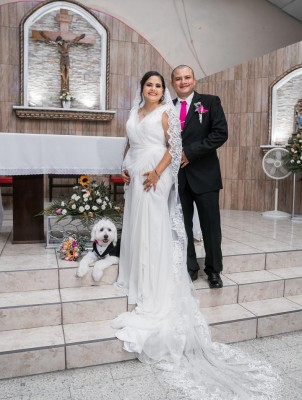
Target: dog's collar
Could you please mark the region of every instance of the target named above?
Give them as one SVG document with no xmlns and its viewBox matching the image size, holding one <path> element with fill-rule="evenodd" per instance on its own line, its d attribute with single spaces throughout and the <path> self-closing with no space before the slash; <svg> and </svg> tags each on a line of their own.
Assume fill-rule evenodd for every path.
<svg viewBox="0 0 302 400">
<path fill-rule="evenodd" d="M 109 254 L 109 253 L 113 246 L 112 242 L 108 245 L 102 254 L 100 254 L 97 248 L 98 242 L 96 239 L 93 243 L 93 251 L 96 252 L 96 253 L 101 259 L 105 258 L 106 255 Z"/>
</svg>

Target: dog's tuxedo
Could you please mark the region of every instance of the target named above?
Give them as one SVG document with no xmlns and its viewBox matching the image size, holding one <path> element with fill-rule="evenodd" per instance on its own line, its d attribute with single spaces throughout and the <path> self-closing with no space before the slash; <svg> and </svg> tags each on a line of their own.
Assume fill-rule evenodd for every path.
<svg viewBox="0 0 302 400">
<path fill-rule="evenodd" d="M 115 246 L 113 243 L 111 243 L 107 246 L 105 246 L 99 245 L 98 241 L 96 239 L 93 243 L 93 249 L 92 251 L 96 253 L 100 259 L 102 259 L 106 257 L 107 255 L 119 257 L 120 253 L 120 240 L 119 238 Z"/>
</svg>

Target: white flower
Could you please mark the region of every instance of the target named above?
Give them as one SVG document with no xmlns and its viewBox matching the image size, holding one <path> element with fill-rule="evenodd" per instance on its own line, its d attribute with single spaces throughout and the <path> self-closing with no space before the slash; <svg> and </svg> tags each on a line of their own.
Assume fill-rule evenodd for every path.
<svg viewBox="0 0 302 400">
<path fill-rule="evenodd" d="M 83 202 L 88 202 L 88 198 L 87 197 L 83 199 L 85 201 Z"/>
<path fill-rule="evenodd" d="M 74 203 L 71 207 L 72 209 L 76 209 L 76 205 Z"/>
<path fill-rule="evenodd" d="M 104 200 L 103 204 L 106 208 L 107 205 L 107 202 L 105 201 Z"/>
<path fill-rule="evenodd" d="M 100 192 L 98 191 L 96 191 L 96 195 L 99 196 L 100 194 Z"/>
<path fill-rule="evenodd" d="M 77 196 L 78 195 L 74 194 L 71 196 L 71 199 L 76 200 Z"/>
<path fill-rule="evenodd" d="M 103 203 L 101 202 L 103 201 L 99 198 L 95 201 L 99 204 Z"/>
<path fill-rule="evenodd" d="M 101 208 L 103 210 L 107 209 L 106 208 L 106 206 L 102 205 Z"/>
<path fill-rule="evenodd" d="M 65 202 L 63 200 L 61 203 L 61 206 L 65 206 Z"/>
<path fill-rule="evenodd" d="M 108 203 L 109 199 L 106 195 L 105 199 Z"/>
<path fill-rule="evenodd" d="M 65 209 L 63 209 L 62 212 L 63 215 L 66 215 L 67 214 L 67 210 Z M 63 202 L 62 201 L 62 203 L 63 203 Z"/>
<path fill-rule="evenodd" d="M 81 213 L 85 211 L 83 210 L 85 210 L 83 206 L 81 206 L 79 208 L 79 212 Z"/>
<path fill-rule="evenodd" d="M 291 163 L 294 163 L 294 160 L 292 158 Z"/>
<path fill-rule="evenodd" d="M 97 209 L 98 211 L 98 207 L 94 206 L 92 206 L 92 210 L 96 211 Z"/>
<path fill-rule="evenodd" d="M 90 207 L 87 203 L 85 206 L 85 210 L 89 210 L 90 208 Z"/>
<path fill-rule="evenodd" d="M 110 202 L 108 203 L 110 208 L 112 208 L 112 203 Z"/>
<path fill-rule="evenodd" d="M 297 164 L 300 164 L 302 162 L 299 160 L 298 159 Z"/>
<path fill-rule="evenodd" d="M 85 193 L 83 194 L 83 198 L 88 198 L 89 196 L 89 194 Z"/>
<path fill-rule="evenodd" d="M 76 195 L 75 199 L 77 202 L 80 198 L 80 196 Z"/>
</svg>

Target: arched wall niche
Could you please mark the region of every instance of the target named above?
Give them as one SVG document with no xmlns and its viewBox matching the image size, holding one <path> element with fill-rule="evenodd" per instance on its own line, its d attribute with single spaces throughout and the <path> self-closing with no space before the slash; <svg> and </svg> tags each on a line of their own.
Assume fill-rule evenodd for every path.
<svg viewBox="0 0 302 400">
<path fill-rule="evenodd" d="M 60 73 L 60 64 L 62 57 L 59 50 L 59 46 L 55 41 L 56 36 L 61 36 L 66 40 L 70 41 L 82 34 L 86 35 L 79 43 L 70 43 L 68 47 L 68 55 L 70 64 L 69 75 L 69 91 L 75 99 L 72 108 L 94 110 L 106 110 L 109 106 L 109 31 L 106 25 L 101 21 L 85 7 L 75 1 L 56 1 L 52 0 L 41 4 L 32 9 L 22 20 L 20 24 L 21 84 L 21 104 L 26 107 L 61 108 L 60 94 L 62 87 Z M 52 41 L 48 42 L 40 36 L 39 31 L 45 32 Z"/>
<path fill-rule="evenodd" d="M 272 146 L 285 145 L 288 141 L 295 129 L 295 121 L 294 114 L 297 101 L 302 98 L 302 64 L 297 65 L 297 66 L 290 68 L 272 82 L 269 88 L 269 123 L 270 143 Z"/>
</svg>

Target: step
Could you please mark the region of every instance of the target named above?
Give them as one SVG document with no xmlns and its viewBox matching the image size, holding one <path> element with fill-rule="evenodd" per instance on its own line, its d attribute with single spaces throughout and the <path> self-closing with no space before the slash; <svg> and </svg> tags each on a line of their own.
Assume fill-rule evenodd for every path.
<svg viewBox="0 0 302 400">
<path fill-rule="evenodd" d="M 60 290 L 62 301 L 62 316 L 63 324 L 67 324 L 87 322 L 93 322 L 113 319 L 114 318 L 121 313 L 127 311 L 127 296 L 119 289 L 111 285 L 104 285 L 100 286 L 96 286 L 73 288 L 65 288 Z"/>
<path fill-rule="evenodd" d="M 61 260 L 58 260 L 59 272 L 59 280 L 61 288 L 78 287 L 89 286 L 108 285 L 112 285 L 117 280 L 118 274 L 118 265 L 113 265 L 107 268 L 106 268 L 100 281 L 96 283 L 92 278 L 92 273 L 93 267 L 89 267 L 89 270 L 85 276 L 81 278 L 77 278 L 76 274 L 79 263 Z"/>
<path fill-rule="evenodd" d="M 120 290 L 111 285 L 105 285 L 103 286 L 97 286 L 59 289 L 35 291 L 4 293 L 0 293 L 0 331 L 13 330 L 55 325 L 93 321 L 99 321 L 112 319 L 121 313 L 127 310 L 127 298 Z"/>
<path fill-rule="evenodd" d="M 257 319 L 255 315 L 240 305 L 238 304 L 232 304 L 228 305 L 223 305 L 212 307 L 201 308 L 201 311 L 210 327 L 213 341 L 225 343 L 229 343 L 242 341 L 256 338 L 257 328 Z"/>
<path fill-rule="evenodd" d="M 238 285 L 238 303 L 247 302 L 272 298 L 282 297 L 284 294 L 284 279 L 266 270 L 262 270 L 258 271 L 251 271 L 234 273 L 224 274 L 227 278 L 234 282 Z"/>
<path fill-rule="evenodd" d="M 205 275 L 200 274 L 198 280 L 194 282 L 196 293 L 202 307 L 210 307 L 222 305 L 260 300 L 283 297 L 285 294 L 285 287 L 289 287 L 286 293 L 295 294 L 300 294 L 298 284 L 294 282 L 294 276 L 290 273 L 291 269 L 288 269 L 286 278 L 281 277 L 273 270 L 269 271 L 265 270 L 241 272 L 238 273 L 220 274 L 223 282 L 223 288 L 219 289 L 210 289 L 207 278 Z M 299 267 L 302 274 L 302 267 Z M 292 281 L 288 284 L 287 284 L 288 280 Z M 293 273 L 298 274 L 296 270 Z M 291 292 L 289 288 L 292 288 Z M 295 292 L 293 288 L 296 288 Z"/>
<path fill-rule="evenodd" d="M 302 328 L 302 296 L 294 296 L 287 298 L 269 299 L 257 301 L 203 308 L 200 309 L 211 329 L 212 335 L 212 339 L 219 342 L 228 343 L 252 339 L 258 337 L 262 337 L 301 330 Z"/>
<path fill-rule="evenodd" d="M 250 248 L 247 248 L 245 253 L 240 252 L 245 249 L 237 248 L 235 252 L 232 248 L 229 255 L 222 245 L 223 259 L 223 271 L 225 274 L 230 273 L 256 271 L 266 269 L 268 270 L 280 268 L 302 267 L 302 250 L 275 251 L 271 252 L 262 251 Z M 204 256 L 205 256 L 202 242 L 195 244 L 197 259 L 201 270 L 204 270 L 205 261 Z M 238 254 L 234 253 L 238 252 Z"/>
<path fill-rule="evenodd" d="M 134 353 L 129 353 L 122 349 L 122 342 L 115 337 L 115 330 L 110 327 L 111 321 L 101 321 L 97 322 L 90 322 L 75 324 L 68 324 L 63 326 L 66 343 L 66 369 L 73 368 L 117 362 L 136 358 Z"/>
<path fill-rule="evenodd" d="M 257 328 L 257 337 L 261 337 L 296 331 L 302 329 L 302 305 L 297 303 L 297 298 L 295 302 L 292 297 L 296 298 L 296 296 L 285 298 L 271 299 L 242 303 L 240 305 L 245 308 L 256 316 L 258 321 Z"/>
<path fill-rule="evenodd" d="M 61 303 L 60 294 L 58 289 L 54 289 L 52 290 L 33 291 L 6 293 L 0 293 L 0 331 L 14 330 L 55 325 L 61 325 Z"/>
<path fill-rule="evenodd" d="M 296 267 L 292 267 L 278 268 L 267 270 L 270 272 L 281 278 L 283 278 L 285 282 L 284 295 L 285 296 L 290 296 L 302 294 L 302 269 L 301 265 Z"/>
<path fill-rule="evenodd" d="M 91 273 L 93 268 L 91 266 L 85 276 L 81 278 L 77 278 L 76 274 L 78 263 L 58 260 L 59 268 L 56 265 L 50 268 L 37 268 L 37 263 L 23 264 L 14 264 L 15 270 L 11 264 L 12 256 L 4 257 L 0 256 L 0 293 L 32 291 L 47 289 L 51 289 L 75 287 L 92 286 L 111 285 L 117 280 L 118 270 L 118 265 L 113 265 L 106 269 L 100 281 L 96 283 L 92 278 Z M 5 261 L 1 265 L 1 260 Z"/>
<path fill-rule="evenodd" d="M 15 330 L 0 332 L 0 379 L 22 376 L 37 374 L 61 370 L 65 370 L 65 347 L 64 336 L 62 326 L 49 326 L 36 328 Z"/>
</svg>

